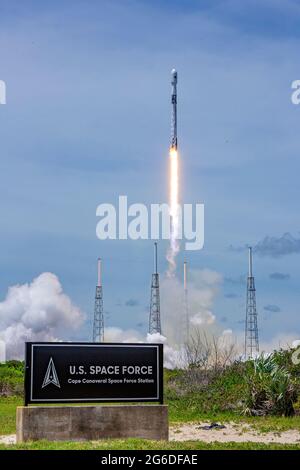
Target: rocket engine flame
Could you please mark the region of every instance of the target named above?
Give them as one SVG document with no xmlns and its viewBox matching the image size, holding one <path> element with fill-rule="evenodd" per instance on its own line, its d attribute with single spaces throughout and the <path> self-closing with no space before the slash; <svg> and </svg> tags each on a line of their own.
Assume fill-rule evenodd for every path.
<svg viewBox="0 0 300 470">
<path fill-rule="evenodd" d="M 170 190 L 169 199 L 170 217 L 171 221 L 170 240 L 170 246 L 167 254 L 167 258 L 169 265 L 167 273 L 169 277 L 173 277 L 175 273 L 176 267 L 176 257 L 179 251 L 180 246 L 178 241 L 179 229 L 179 168 L 178 153 L 176 148 L 171 147 L 169 152 L 170 170 L 170 177 L 169 186 Z"/>
</svg>

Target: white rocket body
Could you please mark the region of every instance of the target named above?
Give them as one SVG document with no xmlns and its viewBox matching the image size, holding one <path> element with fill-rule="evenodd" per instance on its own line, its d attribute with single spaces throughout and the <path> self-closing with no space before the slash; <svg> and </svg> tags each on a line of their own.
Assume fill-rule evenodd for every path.
<svg viewBox="0 0 300 470">
<path fill-rule="evenodd" d="M 171 80 L 172 90 L 171 99 L 172 109 L 171 130 L 171 145 L 170 143 L 171 148 L 177 150 L 177 72 L 174 68 L 171 72 Z"/>
</svg>

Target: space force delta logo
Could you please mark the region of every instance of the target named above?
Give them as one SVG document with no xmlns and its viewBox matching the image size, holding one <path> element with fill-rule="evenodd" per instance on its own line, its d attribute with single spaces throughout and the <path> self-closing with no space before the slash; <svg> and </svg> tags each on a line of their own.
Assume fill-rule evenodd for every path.
<svg viewBox="0 0 300 470">
<path fill-rule="evenodd" d="M 54 363 L 52 357 L 51 357 L 49 361 L 49 362 L 45 376 L 43 381 L 42 388 L 46 387 L 47 385 L 52 384 L 60 388 L 60 385 L 58 377 Z"/>
</svg>

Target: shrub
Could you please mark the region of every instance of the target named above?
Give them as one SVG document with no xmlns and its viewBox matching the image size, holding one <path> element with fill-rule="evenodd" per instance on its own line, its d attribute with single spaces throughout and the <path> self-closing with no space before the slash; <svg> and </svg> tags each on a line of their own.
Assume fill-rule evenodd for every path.
<svg viewBox="0 0 300 470">
<path fill-rule="evenodd" d="M 245 378 L 246 384 L 246 392 L 244 413 L 251 415 L 268 415 L 266 414 L 277 415 L 290 416 L 294 414 L 294 404 L 297 400 L 299 391 L 299 383 L 297 379 L 293 377 L 286 367 L 279 364 L 277 353 L 269 356 L 261 356 L 254 360 L 248 362 L 247 371 Z"/>
<path fill-rule="evenodd" d="M 0 395 L 5 396 L 18 395 L 22 395 L 23 391 L 24 375 L 24 363 L 20 361 L 7 361 L 6 363 L 0 364 Z"/>
</svg>

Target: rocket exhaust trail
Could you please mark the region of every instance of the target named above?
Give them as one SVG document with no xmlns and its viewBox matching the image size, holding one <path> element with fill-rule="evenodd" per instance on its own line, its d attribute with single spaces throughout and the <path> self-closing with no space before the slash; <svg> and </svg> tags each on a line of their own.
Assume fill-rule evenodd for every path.
<svg viewBox="0 0 300 470">
<path fill-rule="evenodd" d="M 169 265 L 167 273 L 169 277 L 173 277 L 175 275 L 176 265 L 176 257 L 180 248 L 178 239 L 179 231 L 179 167 L 177 147 L 177 72 L 174 68 L 171 72 L 171 81 L 172 89 L 171 102 L 172 106 L 171 131 L 171 138 L 169 154 L 170 175 L 169 186 L 169 201 L 171 225 L 170 230 L 170 244 L 167 255 L 167 258 Z"/>
</svg>

